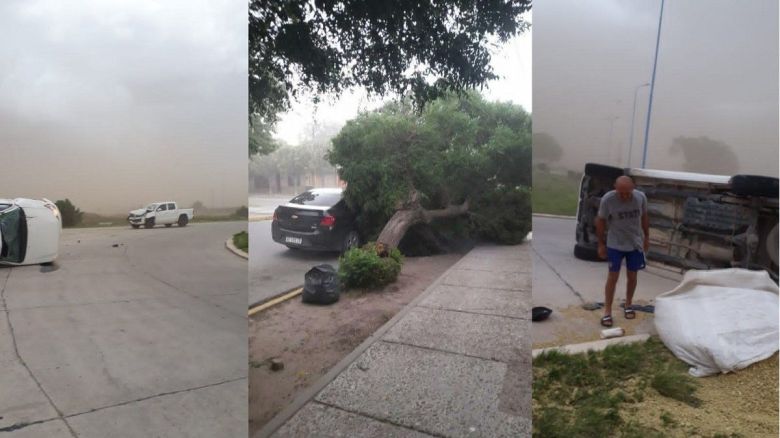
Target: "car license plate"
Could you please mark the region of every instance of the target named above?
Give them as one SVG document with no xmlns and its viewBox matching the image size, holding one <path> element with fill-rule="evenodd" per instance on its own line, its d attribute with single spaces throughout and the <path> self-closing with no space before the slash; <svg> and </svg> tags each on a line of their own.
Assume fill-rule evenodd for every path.
<svg viewBox="0 0 780 438">
<path fill-rule="evenodd" d="M 298 245 L 302 244 L 302 238 L 298 237 L 285 236 L 285 242 L 288 243 L 298 244 Z"/>
</svg>

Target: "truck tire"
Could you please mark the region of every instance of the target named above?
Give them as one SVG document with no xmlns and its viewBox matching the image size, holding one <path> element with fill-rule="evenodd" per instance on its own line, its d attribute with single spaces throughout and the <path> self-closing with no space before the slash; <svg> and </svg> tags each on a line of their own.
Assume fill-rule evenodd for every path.
<svg viewBox="0 0 780 438">
<path fill-rule="evenodd" d="M 624 169 L 612 166 L 605 165 L 596 163 L 587 163 L 584 170 L 584 174 L 590 176 L 603 177 L 608 178 L 613 180 L 620 176 L 625 175 Z"/>
<path fill-rule="evenodd" d="M 597 261 L 599 262 L 606 261 L 600 258 L 599 259 L 597 247 L 592 246 L 588 245 L 584 245 L 577 243 L 574 248 L 574 256 L 579 259 L 589 261 Z"/>
<path fill-rule="evenodd" d="M 765 176 L 749 175 L 735 175 L 730 178 L 731 192 L 737 195 L 744 196 L 757 196 L 773 198 L 778 198 L 779 193 L 778 184 L 778 178 Z"/>
<path fill-rule="evenodd" d="M 140 227 L 140 225 L 135 224 L 131 224 L 131 227 L 134 229 L 139 229 Z"/>
<path fill-rule="evenodd" d="M 149 219 L 147 219 L 144 224 L 144 227 L 148 229 L 149 228 L 153 228 L 155 225 L 155 219 L 153 218 Z"/>
<path fill-rule="evenodd" d="M 178 221 L 178 225 L 179 227 L 183 227 L 187 225 L 188 223 L 188 219 L 187 215 L 182 214 L 181 216 L 180 214 Z"/>
</svg>

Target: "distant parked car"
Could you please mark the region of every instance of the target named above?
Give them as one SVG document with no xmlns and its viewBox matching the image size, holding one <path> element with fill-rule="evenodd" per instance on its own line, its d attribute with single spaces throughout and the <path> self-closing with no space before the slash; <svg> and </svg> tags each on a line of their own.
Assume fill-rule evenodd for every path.
<svg viewBox="0 0 780 438">
<path fill-rule="evenodd" d="M 650 248 L 647 255 L 648 260 L 683 269 L 706 269 L 735 267 L 765 270 L 777 281 L 778 277 L 778 179 L 773 177 L 749 175 L 728 176 L 633 168 L 625 169 L 593 163 L 587 163 L 580 188 L 574 256 L 587 260 L 598 260 L 595 221 L 601 197 L 613 188 L 614 180 L 620 175 L 628 175 L 635 181 L 636 189 L 642 191 L 647 197 L 650 226 Z"/>
<path fill-rule="evenodd" d="M 54 203 L 46 199 L 39 200 L 20 198 L 14 199 L 0 199 L 0 264 L 11 265 L 47 264 L 53 262 L 58 256 L 59 241 L 62 227 L 60 211 Z"/>
<path fill-rule="evenodd" d="M 357 230 L 354 212 L 348 208 L 343 198 L 343 190 L 339 188 L 321 188 L 308 190 L 291 199 L 287 204 L 277 207 L 274 213 L 272 223 L 272 237 L 274 241 L 285 245 L 290 248 L 329 251 L 346 251 L 360 244 L 360 238 Z"/>
<path fill-rule="evenodd" d="M 181 227 L 186 226 L 193 217 L 193 209 L 179 209 L 175 202 L 165 201 L 167 202 L 157 202 L 149 204 L 146 208 L 134 210 L 129 212 L 128 221 L 132 227 L 136 229 L 143 225 L 146 228 L 151 228 L 157 225 L 163 225 L 169 227 L 175 224 Z"/>
</svg>

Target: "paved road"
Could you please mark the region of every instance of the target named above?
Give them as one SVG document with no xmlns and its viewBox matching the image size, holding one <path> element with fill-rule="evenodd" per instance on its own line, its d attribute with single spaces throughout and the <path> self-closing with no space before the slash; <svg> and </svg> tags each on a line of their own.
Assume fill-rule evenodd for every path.
<svg viewBox="0 0 780 438">
<path fill-rule="evenodd" d="M 1 304 L 0 321 L 0 430 L 16 429 L 2 437 L 26 437 L 223 436 L 247 436 L 246 262 L 224 248 L 225 239 L 246 227 L 245 222 L 195 223 L 185 228 L 163 228 L 132 230 L 128 228 L 65 230 L 62 236 L 60 258 L 53 268 L 34 266 L 0 269 Z"/>
<path fill-rule="evenodd" d="M 330 252 L 308 252 L 290 249 L 273 241 L 271 235 L 271 221 L 249 222 L 250 249 L 249 272 L 249 305 L 266 300 L 303 284 L 305 273 L 313 266 L 323 263 L 327 263 L 338 267 L 338 254 Z"/>
<path fill-rule="evenodd" d="M 264 216 L 271 215 L 278 205 L 284 204 L 288 201 L 293 198 L 293 195 L 254 195 L 249 197 L 249 209 L 250 217 L 255 216 Z"/>
<path fill-rule="evenodd" d="M 533 281 L 533 305 L 550 307 L 555 311 L 589 302 L 604 302 L 603 292 L 607 271 L 606 262 L 594 262 L 579 260 L 573 256 L 575 229 L 575 221 L 571 219 L 563 219 L 533 216 L 533 241 L 534 258 Z M 650 266 L 645 270 L 639 272 L 635 301 L 651 303 L 656 296 L 675 287 L 681 278 L 679 274 Z M 566 328 L 566 319 L 557 311 L 547 322 L 532 325 L 534 344 L 554 339 L 555 334 Z M 625 297 L 625 276 L 623 271 L 617 286 L 613 314 L 617 314 L 619 309 L 616 305 Z M 589 326 L 597 338 L 600 327 L 598 323 L 601 314 L 599 310 L 593 314 L 593 323 Z M 648 319 L 646 325 L 637 331 L 653 332 L 652 320 Z M 582 327 L 569 325 L 568 330 L 572 332 L 580 332 Z M 620 325 L 623 317 L 618 317 L 615 322 Z"/>
</svg>

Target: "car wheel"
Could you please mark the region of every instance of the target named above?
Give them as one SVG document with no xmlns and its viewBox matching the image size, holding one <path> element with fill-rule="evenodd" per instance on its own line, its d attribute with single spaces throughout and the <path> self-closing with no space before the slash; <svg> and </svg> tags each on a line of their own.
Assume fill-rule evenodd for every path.
<svg viewBox="0 0 780 438">
<path fill-rule="evenodd" d="M 773 198 L 777 198 L 780 192 L 778 186 L 778 178 L 765 176 L 749 175 L 736 175 L 731 177 L 730 182 L 731 188 L 731 192 L 737 195 L 744 196 L 757 196 Z"/>
<path fill-rule="evenodd" d="M 345 237 L 341 249 L 342 253 L 347 251 L 353 248 L 358 247 L 360 242 L 358 233 L 355 231 L 350 231 Z"/>
<path fill-rule="evenodd" d="M 179 227 L 183 227 L 187 225 L 188 223 L 188 217 L 185 215 L 181 215 L 178 220 L 178 225 Z"/>
<path fill-rule="evenodd" d="M 139 229 L 140 227 L 140 225 L 134 224 L 133 224 L 130 226 L 134 229 Z"/>
<path fill-rule="evenodd" d="M 574 256 L 579 259 L 589 261 L 605 261 L 599 257 L 597 247 L 588 245 L 576 244 L 574 248 Z"/>
<path fill-rule="evenodd" d="M 145 228 L 153 228 L 155 224 L 155 222 L 154 218 L 146 220 L 146 221 L 144 225 Z"/>
<path fill-rule="evenodd" d="M 766 249 L 769 257 L 775 265 L 778 265 L 778 254 L 779 248 L 778 239 L 779 233 L 778 228 L 778 224 L 775 224 L 774 226 L 768 234 L 766 241 Z"/>
</svg>

